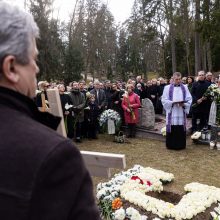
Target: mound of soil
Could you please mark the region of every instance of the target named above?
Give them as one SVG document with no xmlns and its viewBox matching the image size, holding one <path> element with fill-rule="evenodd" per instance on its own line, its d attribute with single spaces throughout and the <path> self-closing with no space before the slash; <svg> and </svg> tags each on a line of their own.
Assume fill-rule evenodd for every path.
<svg viewBox="0 0 220 220">
<path fill-rule="evenodd" d="M 147 195 L 155 198 L 163 200 L 167 202 L 169 202 L 175 205 L 178 204 L 181 199 L 183 195 L 175 193 L 175 192 L 168 191 L 164 191 L 160 193 L 156 192 L 151 192 L 147 193 Z M 147 212 L 147 211 L 135 205 L 130 203 L 127 201 L 123 200 L 123 208 L 133 207 L 139 211 L 141 215 L 145 215 L 148 216 L 148 220 L 151 220 L 155 218 L 156 217 L 160 217 L 156 215 L 151 213 L 152 212 Z M 213 211 L 214 208 L 217 207 L 217 204 L 213 204 L 210 208 L 206 209 L 206 211 L 202 213 L 200 213 L 196 216 L 191 219 L 193 220 L 210 220 L 211 218 L 210 212 Z M 167 220 L 171 218 L 165 218 L 162 220 Z"/>
</svg>

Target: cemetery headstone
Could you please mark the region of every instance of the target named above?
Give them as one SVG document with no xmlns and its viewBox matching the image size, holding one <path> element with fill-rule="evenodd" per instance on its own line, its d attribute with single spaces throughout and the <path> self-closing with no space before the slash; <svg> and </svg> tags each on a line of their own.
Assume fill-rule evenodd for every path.
<svg viewBox="0 0 220 220">
<path fill-rule="evenodd" d="M 149 129 L 153 129 L 155 125 L 155 114 L 154 107 L 150 99 L 144 98 L 146 99 L 142 99 L 142 108 L 139 109 L 139 121 L 138 125 L 139 127 L 143 127 Z"/>
</svg>

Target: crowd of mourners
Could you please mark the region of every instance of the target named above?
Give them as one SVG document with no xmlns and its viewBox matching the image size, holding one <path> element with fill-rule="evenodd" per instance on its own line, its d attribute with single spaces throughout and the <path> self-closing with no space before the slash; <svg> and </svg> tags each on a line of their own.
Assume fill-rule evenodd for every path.
<svg viewBox="0 0 220 220">
<path fill-rule="evenodd" d="M 103 111 L 107 109 L 112 109 L 118 112 L 122 118 L 122 122 L 127 124 L 129 129 L 128 137 L 135 137 L 135 127 L 138 121 L 138 108 L 141 107 L 141 100 L 147 98 L 151 100 L 156 114 L 165 114 L 161 100 L 165 86 L 173 83 L 173 78 L 165 79 L 161 77 L 157 79 L 145 80 L 140 76 L 137 76 L 136 79 L 129 79 L 127 82 L 119 81 L 112 82 L 108 80 L 101 82 L 97 80 L 95 82 L 91 82 L 87 85 L 85 81 L 73 82 L 69 83 L 69 85 L 64 85 L 64 83 L 49 83 L 46 81 L 40 81 L 38 84 L 38 89 L 36 99 L 37 106 L 42 108 L 42 95 L 43 93 L 47 104 L 47 97 L 46 90 L 49 88 L 57 88 L 59 91 L 63 113 L 66 124 L 67 136 L 77 142 L 81 142 L 82 138 L 97 139 L 97 134 L 100 132 L 99 127 L 98 118 Z M 205 127 L 208 127 L 208 120 L 210 111 L 211 101 L 203 97 L 204 94 L 209 86 L 214 83 L 220 85 L 218 78 L 215 78 L 211 72 L 198 71 L 200 72 L 195 76 L 182 77 L 181 82 L 187 86 L 192 96 L 193 103 L 200 103 L 195 108 L 191 109 L 187 117 L 192 119 L 192 126 L 191 131 L 192 133 Z"/>
</svg>

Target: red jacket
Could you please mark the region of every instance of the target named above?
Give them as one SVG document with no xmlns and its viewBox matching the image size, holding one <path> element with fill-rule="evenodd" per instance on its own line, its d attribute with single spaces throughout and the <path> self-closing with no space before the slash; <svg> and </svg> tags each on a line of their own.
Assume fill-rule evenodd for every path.
<svg viewBox="0 0 220 220">
<path fill-rule="evenodd" d="M 122 107 L 124 111 L 125 122 L 127 123 L 131 123 L 136 124 L 138 122 L 138 118 L 139 114 L 138 113 L 138 109 L 140 106 L 140 99 L 138 95 L 133 92 L 129 94 L 127 95 L 129 96 L 124 96 L 122 103 Z M 131 110 L 132 109 L 133 114 L 130 112 L 128 112 L 129 107 Z M 129 106 L 130 104 L 130 107 Z"/>
</svg>

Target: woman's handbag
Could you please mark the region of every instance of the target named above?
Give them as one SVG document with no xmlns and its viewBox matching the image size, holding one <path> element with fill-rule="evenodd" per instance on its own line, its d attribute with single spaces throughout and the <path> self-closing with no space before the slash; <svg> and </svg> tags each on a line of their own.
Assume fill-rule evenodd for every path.
<svg viewBox="0 0 220 220">
<path fill-rule="evenodd" d="M 124 143 L 125 141 L 126 135 L 124 135 L 123 131 L 119 131 L 118 135 L 115 135 L 115 140 L 114 141 L 118 143 Z"/>
</svg>

